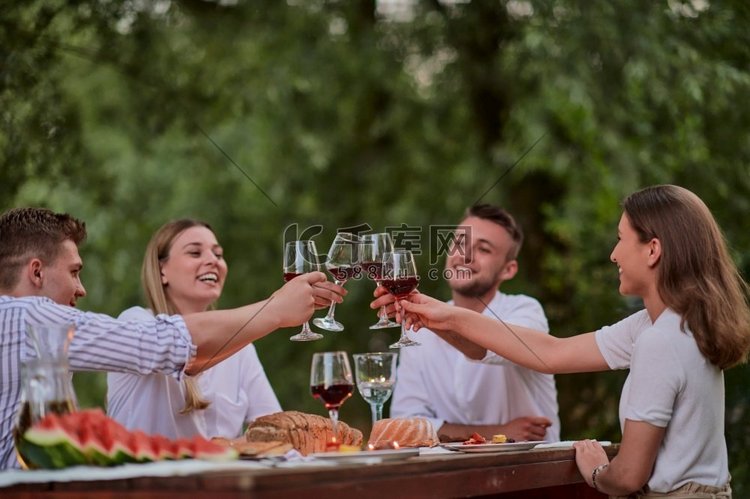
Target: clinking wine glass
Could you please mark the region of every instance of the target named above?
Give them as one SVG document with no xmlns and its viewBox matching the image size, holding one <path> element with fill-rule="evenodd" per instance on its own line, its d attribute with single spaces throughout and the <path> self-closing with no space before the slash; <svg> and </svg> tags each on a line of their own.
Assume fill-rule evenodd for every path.
<svg viewBox="0 0 750 499">
<path fill-rule="evenodd" d="M 384 404 L 391 396 L 396 379 L 396 370 L 398 353 L 386 352 L 354 354 L 355 371 L 357 386 L 359 393 L 370 404 L 372 415 L 372 424 L 381 419 Z"/>
<path fill-rule="evenodd" d="M 338 442 L 337 435 L 338 410 L 345 400 L 352 396 L 353 388 L 353 380 L 351 368 L 348 359 L 347 353 L 342 351 L 314 353 L 312 361 L 310 380 L 311 392 L 314 398 L 321 400 L 328 411 L 332 424 L 334 442 Z"/>
<path fill-rule="evenodd" d="M 367 234 L 362 237 L 362 245 L 361 268 L 367 277 L 374 281 L 379 285 L 382 277 L 382 260 L 384 253 L 393 251 L 393 244 L 389 233 L 375 233 L 373 234 Z M 399 327 L 399 324 L 389 319 L 385 306 L 381 306 L 378 315 L 379 319 L 377 323 L 368 327 L 373 330 L 396 327 Z"/>
<path fill-rule="evenodd" d="M 333 277 L 336 284 L 342 286 L 351 278 L 356 276 L 359 272 L 361 238 L 353 234 L 344 232 L 340 232 L 336 236 L 329 250 L 325 265 L 327 270 Z M 313 324 L 322 329 L 330 331 L 343 331 L 345 327 L 334 318 L 336 303 L 332 302 L 325 317 L 313 319 Z"/>
<path fill-rule="evenodd" d="M 300 275 L 319 270 L 318 256 L 314 241 L 309 240 L 287 241 L 284 250 L 283 272 L 285 283 Z M 323 335 L 312 331 L 308 322 L 304 323 L 300 332 L 290 337 L 290 341 L 311 341 L 323 338 Z"/>
<path fill-rule="evenodd" d="M 406 298 L 411 292 L 417 288 L 419 281 L 414 257 L 411 251 L 403 250 L 396 250 L 394 251 L 385 253 L 383 257 L 383 272 L 381 284 L 390 294 L 394 296 L 397 302 Z M 393 348 L 398 348 L 410 346 L 417 346 L 421 344 L 411 339 L 406 334 L 405 322 L 402 318 L 401 327 L 401 334 L 399 340 L 388 347 Z"/>
</svg>

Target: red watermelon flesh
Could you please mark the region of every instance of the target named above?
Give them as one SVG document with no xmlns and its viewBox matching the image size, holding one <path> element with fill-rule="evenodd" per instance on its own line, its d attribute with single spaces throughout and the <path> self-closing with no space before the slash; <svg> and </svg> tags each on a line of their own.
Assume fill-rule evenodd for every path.
<svg viewBox="0 0 750 499">
<path fill-rule="evenodd" d="M 176 459 L 181 459 L 192 458 L 194 454 L 191 440 L 185 439 L 179 439 L 173 442 L 173 452 Z"/>
<path fill-rule="evenodd" d="M 156 434 L 151 436 L 151 447 L 155 456 L 155 460 L 175 459 L 174 447 L 171 440 L 161 435 Z"/>
<path fill-rule="evenodd" d="M 80 445 L 76 438 L 71 438 L 71 434 L 65 427 L 59 415 L 49 414 L 27 431 L 18 441 L 18 450 L 23 457 L 25 462 L 31 467 L 53 469 L 66 467 L 86 463 L 85 455 L 80 451 Z"/>
<path fill-rule="evenodd" d="M 131 451 L 137 463 L 138 462 L 150 462 L 156 460 L 156 456 L 152 448 L 150 436 L 141 431 L 137 430 L 129 434 L 128 440 Z"/>
</svg>

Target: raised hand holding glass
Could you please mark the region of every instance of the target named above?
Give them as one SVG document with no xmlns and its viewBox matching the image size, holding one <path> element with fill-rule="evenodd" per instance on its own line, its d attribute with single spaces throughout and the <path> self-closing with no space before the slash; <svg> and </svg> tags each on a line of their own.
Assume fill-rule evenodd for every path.
<svg viewBox="0 0 750 499">
<path fill-rule="evenodd" d="M 314 241 L 309 240 L 287 241 L 284 250 L 283 275 L 285 283 L 302 274 L 319 270 L 318 256 Z M 312 331 L 309 325 L 309 322 L 305 322 L 300 332 L 290 337 L 290 341 L 311 341 L 323 338 L 323 335 Z"/>
<path fill-rule="evenodd" d="M 361 239 L 357 236 L 350 233 L 340 232 L 336 236 L 329 250 L 325 265 L 327 270 L 333 277 L 336 284 L 342 286 L 359 272 Z M 323 329 L 331 331 L 340 331 L 344 330 L 344 326 L 335 320 L 334 316 L 336 303 L 332 301 L 327 314 L 324 318 L 317 318 L 313 320 L 313 324 Z"/>
<path fill-rule="evenodd" d="M 384 253 L 393 251 L 393 245 L 391 237 L 388 233 L 375 233 L 362 236 L 362 247 L 361 268 L 366 277 L 374 281 L 379 285 L 381 280 L 382 272 L 382 260 Z M 379 319 L 377 323 L 369 327 L 369 329 L 381 329 L 386 328 L 399 327 L 399 324 L 389 319 L 386 310 L 386 306 L 381 306 L 378 315 Z"/>
<path fill-rule="evenodd" d="M 418 285 L 419 279 L 413 254 L 409 251 L 405 250 L 397 250 L 385 253 L 383 257 L 383 272 L 381 284 L 390 294 L 394 296 L 397 302 L 406 298 Z M 401 327 L 401 336 L 397 342 L 388 346 L 391 348 L 397 348 L 420 345 L 420 343 L 410 339 L 407 335 L 405 325 L 405 321 L 402 320 Z"/>
</svg>

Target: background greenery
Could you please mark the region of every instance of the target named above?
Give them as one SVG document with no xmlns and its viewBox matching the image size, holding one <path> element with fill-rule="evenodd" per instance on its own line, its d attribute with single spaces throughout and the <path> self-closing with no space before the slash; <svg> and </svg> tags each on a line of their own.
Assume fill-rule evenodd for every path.
<svg viewBox="0 0 750 499">
<path fill-rule="evenodd" d="M 422 237 L 421 273 L 443 265 L 431 261 L 428 225 L 456 224 L 464 208 L 478 200 L 503 204 L 519 217 L 527 234 L 519 275 L 506 289 L 537 296 L 545 306 L 553 332 L 562 336 L 612 323 L 640 305 L 617 295 L 617 273 L 607 257 L 615 241 L 620 199 L 640 187 L 665 182 L 681 184 L 700 195 L 715 213 L 746 276 L 750 268 L 750 100 L 750 6 L 745 0 L 479 1 L 174 1 L 34 0 L 4 3 L 0 10 L 0 208 L 39 204 L 86 219 L 90 236 L 82 250 L 88 296 L 80 307 L 113 314 L 141 301 L 137 271 L 149 235 L 168 219 L 191 215 L 211 222 L 226 251 L 231 271 L 220 306 L 227 307 L 263 299 L 281 285 L 281 237 L 290 224 L 323 226 L 318 248 L 327 248 L 337 228 L 368 222 L 375 230 L 406 225 Z M 293 330 L 279 331 L 257 342 L 258 351 L 284 408 L 324 414 L 308 393 L 309 362 L 313 352 L 340 348 L 351 353 L 386 348 L 398 331 L 370 333 L 372 283 L 350 282 L 347 302 L 336 311 L 347 330 L 306 345 L 287 341 Z M 585 437 L 620 440 L 616 406 L 625 373 L 557 376 L 564 440 Z M 749 493 L 748 367 L 727 371 L 727 437 L 734 488 L 739 498 Z M 102 375 L 76 375 L 80 405 L 103 405 L 105 385 Z M 368 407 L 357 395 L 342 407 L 342 418 L 368 432 Z M 445 299 L 449 294 L 442 282 L 423 279 L 419 289 Z"/>
</svg>

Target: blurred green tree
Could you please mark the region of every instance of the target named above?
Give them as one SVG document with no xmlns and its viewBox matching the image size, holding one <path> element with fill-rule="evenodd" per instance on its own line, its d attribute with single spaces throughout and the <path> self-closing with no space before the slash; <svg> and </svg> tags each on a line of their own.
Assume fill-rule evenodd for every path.
<svg viewBox="0 0 750 499">
<path fill-rule="evenodd" d="M 35 203 L 70 212 L 88 221 L 91 236 L 83 250 L 88 296 L 80 306 L 113 314 L 141 301 L 137 270 L 150 233 L 170 218 L 192 216 L 210 221 L 225 248 L 231 270 L 221 307 L 262 299 L 280 286 L 281 243 L 285 231 L 321 225 L 318 247 L 325 251 L 337 228 L 368 222 L 374 229 L 407 227 L 421 237 L 420 270 L 424 276 L 444 263 L 431 252 L 429 225 L 456 223 L 465 207 L 479 200 L 503 204 L 519 217 L 527 234 L 520 274 L 507 288 L 537 296 L 545 306 L 554 333 L 563 335 L 592 330 L 619 319 L 640 305 L 617 295 L 616 274 L 607 257 L 615 239 L 620 199 L 641 186 L 665 182 L 678 183 L 698 193 L 715 213 L 746 276 L 750 268 L 750 238 L 745 221 L 750 211 L 750 114 L 746 97 L 750 88 L 750 9 L 745 1 L 591 2 L 582 0 L 477 2 L 417 1 L 412 2 L 340 1 L 277 2 L 34 0 L 0 7 L 0 209 Z M 385 349 L 397 331 L 369 332 L 372 283 L 349 282 L 349 295 L 336 314 L 348 329 L 311 344 L 291 344 L 283 330 L 257 342 L 260 355 L 284 408 L 323 413 L 307 391 L 311 352 L 332 348 L 353 352 Z M 617 403 L 624 373 L 558 376 L 564 438 L 594 437 L 619 440 Z M 748 367 L 727 372 L 727 436 L 735 492 L 740 498 L 748 489 Z M 82 405 L 103 405 L 105 388 L 102 375 L 75 376 Z M 356 397 L 342 408 L 342 418 L 367 431 L 368 406 Z M 423 279 L 419 289 L 442 298 L 449 294 L 440 280 Z"/>
</svg>

